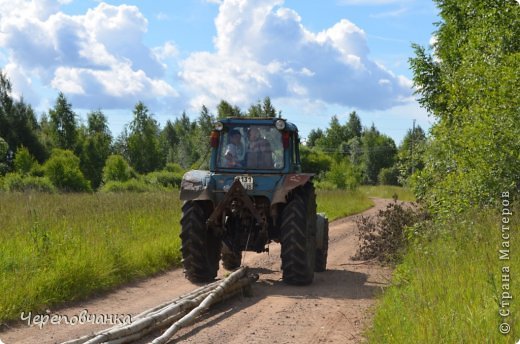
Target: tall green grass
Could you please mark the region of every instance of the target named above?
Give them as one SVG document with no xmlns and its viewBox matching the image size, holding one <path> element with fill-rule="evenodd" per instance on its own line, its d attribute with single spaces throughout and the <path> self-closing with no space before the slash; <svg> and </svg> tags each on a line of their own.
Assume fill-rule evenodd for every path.
<svg viewBox="0 0 520 344">
<path fill-rule="evenodd" d="M 136 194 L 19 194 L 0 193 L 0 321 L 19 317 L 21 311 L 39 310 L 65 301 L 76 300 L 97 291 L 105 290 L 138 277 L 149 275 L 178 264 L 180 260 L 179 245 L 179 222 L 181 205 L 176 192 Z"/>
<path fill-rule="evenodd" d="M 359 191 L 363 193 L 367 197 L 373 197 L 391 199 L 396 195 L 398 200 L 405 201 L 410 201 L 412 202 L 416 200 L 414 194 L 410 189 L 397 186 L 383 185 L 378 185 L 376 186 L 360 186 Z"/>
<path fill-rule="evenodd" d="M 498 251 L 502 244 L 500 210 L 475 211 L 458 216 L 449 223 L 429 226 L 430 235 L 418 240 L 410 249 L 403 262 L 394 272 L 393 285 L 384 292 L 380 306 L 377 308 L 373 328 L 368 331 L 369 342 L 374 343 L 515 343 L 520 337 L 520 254 L 518 227 L 520 223 L 520 207 L 516 207 L 510 220 L 511 247 L 510 260 L 500 260 Z M 513 296 L 512 305 L 510 309 L 512 315 L 506 318 L 512 329 L 510 335 L 504 335 L 499 332 L 499 326 L 502 321 L 499 315 L 499 303 L 503 291 L 502 266 L 510 266 L 510 291 Z"/>
<path fill-rule="evenodd" d="M 317 190 L 317 211 L 326 214 L 330 221 L 343 217 L 359 213 L 373 206 L 373 202 L 371 202 L 363 192 L 358 189 L 354 190 Z"/>
</svg>

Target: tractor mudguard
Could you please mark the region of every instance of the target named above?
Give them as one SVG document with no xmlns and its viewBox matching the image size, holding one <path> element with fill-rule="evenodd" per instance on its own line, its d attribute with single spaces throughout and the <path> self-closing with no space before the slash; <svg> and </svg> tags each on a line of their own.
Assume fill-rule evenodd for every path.
<svg viewBox="0 0 520 344">
<path fill-rule="evenodd" d="M 275 191 L 272 200 L 271 204 L 281 203 L 285 203 L 287 200 L 287 195 L 294 189 L 305 184 L 315 175 L 311 173 L 298 173 L 296 174 L 289 174 L 284 176 L 283 180 L 280 181 L 279 185 Z"/>
<path fill-rule="evenodd" d="M 197 200 L 213 200 L 213 187 L 210 182 L 211 178 L 211 172 L 203 170 L 193 170 L 185 173 L 181 182 L 180 195 L 180 199 L 184 201 Z"/>
</svg>

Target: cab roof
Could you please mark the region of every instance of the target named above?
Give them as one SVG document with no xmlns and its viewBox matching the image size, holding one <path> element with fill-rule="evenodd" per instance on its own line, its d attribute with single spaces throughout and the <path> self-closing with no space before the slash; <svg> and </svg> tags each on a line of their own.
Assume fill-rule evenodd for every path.
<svg viewBox="0 0 520 344">
<path fill-rule="evenodd" d="M 229 125 L 270 125 L 274 126 L 277 120 L 281 120 L 285 121 L 286 125 L 284 130 L 294 132 L 298 132 L 297 126 L 290 122 L 285 119 L 277 117 L 227 117 L 219 120 L 224 126 Z"/>
</svg>

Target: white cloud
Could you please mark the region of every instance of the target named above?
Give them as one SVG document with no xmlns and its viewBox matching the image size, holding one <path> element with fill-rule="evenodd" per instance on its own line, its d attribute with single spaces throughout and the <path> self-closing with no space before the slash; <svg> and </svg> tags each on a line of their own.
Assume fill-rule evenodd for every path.
<svg viewBox="0 0 520 344">
<path fill-rule="evenodd" d="M 177 97 L 178 93 L 172 87 L 162 80 L 166 66 L 161 60 L 173 54 L 174 46 L 171 42 L 156 50 L 146 47 L 143 43 L 143 37 L 147 30 L 148 23 L 137 7 L 125 5 L 113 6 L 102 2 L 82 15 L 71 16 L 60 12 L 60 6 L 71 0 L 42 1 L 0 0 L 2 11 L 0 15 L 0 47 L 8 51 L 8 75 L 22 85 L 24 94 L 30 93 L 30 85 L 37 81 L 44 85 L 49 85 L 71 96 L 71 102 L 77 107 L 98 108 L 132 107 L 137 100 L 154 101 L 159 97 Z"/>
<path fill-rule="evenodd" d="M 306 102 L 311 100 L 368 110 L 387 109 L 407 102 L 412 90 L 402 77 L 397 77 L 385 68 L 377 64 L 368 57 L 369 52 L 365 32 L 353 23 L 344 19 L 322 32 L 314 33 L 305 27 L 296 11 L 283 7 L 283 0 L 224 0 L 221 5 L 215 22 L 217 34 L 214 40 L 216 52 L 195 52 L 181 63 L 180 77 L 195 96 L 190 103 L 196 108 L 202 104 L 212 106 L 224 99 L 245 107 L 267 95 L 273 98 L 296 98 Z"/>
</svg>

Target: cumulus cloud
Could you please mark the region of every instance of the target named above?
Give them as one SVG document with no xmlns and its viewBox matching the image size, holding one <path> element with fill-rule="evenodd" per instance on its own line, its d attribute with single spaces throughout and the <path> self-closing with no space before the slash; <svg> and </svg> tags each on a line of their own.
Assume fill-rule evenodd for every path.
<svg viewBox="0 0 520 344">
<path fill-rule="evenodd" d="M 148 23 L 137 7 L 125 5 L 113 6 L 102 2 L 82 15 L 71 16 L 60 12 L 60 5 L 71 0 L 46 0 L 40 1 L 0 0 L 0 46 L 8 50 L 8 75 L 22 81 L 21 86 L 27 86 L 37 80 L 46 85 L 50 85 L 70 97 L 75 106 L 90 108 L 113 108 L 123 106 L 128 107 L 133 105 L 137 100 L 152 101 L 159 97 L 178 96 L 178 92 L 162 80 L 166 67 L 161 58 L 172 52 L 172 45 L 167 45 L 156 51 L 145 46 L 142 41 Z"/>
<path fill-rule="evenodd" d="M 304 100 L 308 99 L 368 110 L 381 110 L 408 102 L 411 92 L 410 84 L 406 78 L 397 76 L 370 59 L 365 32 L 353 23 L 344 19 L 322 32 L 312 32 L 304 26 L 297 12 L 283 6 L 283 0 L 224 0 L 219 8 L 219 13 L 215 21 L 217 34 L 214 40 L 215 52 L 195 52 L 182 62 L 180 77 L 196 96 L 192 100 L 192 105 L 197 108 L 202 104 L 213 105 L 221 99 L 245 106 L 269 94 L 273 98 L 286 98 L 295 97 Z"/>
</svg>

